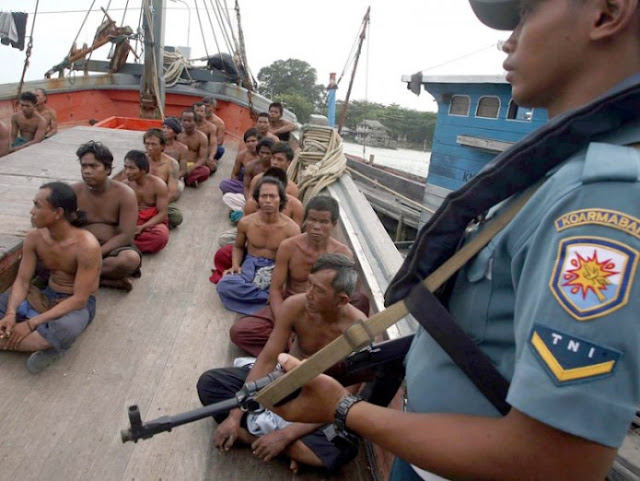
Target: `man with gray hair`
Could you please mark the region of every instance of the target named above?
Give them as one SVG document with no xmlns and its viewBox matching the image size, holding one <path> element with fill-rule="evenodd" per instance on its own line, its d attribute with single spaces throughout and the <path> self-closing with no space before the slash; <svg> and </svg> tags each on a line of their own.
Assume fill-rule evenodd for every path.
<svg viewBox="0 0 640 481">
<path fill-rule="evenodd" d="M 275 369 L 278 354 L 287 350 L 297 357 L 307 358 L 328 344 L 344 332 L 353 322 L 364 319 L 365 315 L 349 303 L 350 296 L 354 291 L 357 280 L 357 272 L 353 261 L 343 254 L 324 254 L 314 264 L 308 278 L 308 288 L 305 293 L 293 295 L 284 301 L 278 318 L 267 343 L 253 366 L 215 369 L 206 372 L 200 377 L 197 387 L 201 403 L 207 405 L 231 398 L 246 382 L 259 379 Z M 215 430 L 213 440 L 217 448 L 228 451 L 236 441 L 251 445 L 255 456 L 267 462 L 281 454 L 285 454 L 291 459 L 290 469 L 296 473 L 300 464 L 323 467 L 333 472 L 357 455 L 357 444 L 341 439 L 329 439 L 323 424 L 288 423 L 269 411 L 247 414 L 237 408 L 228 413 L 215 415 L 215 419 L 219 424 Z M 295 336 L 290 344 L 289 339 L 294 332 Z"/>
</svg>

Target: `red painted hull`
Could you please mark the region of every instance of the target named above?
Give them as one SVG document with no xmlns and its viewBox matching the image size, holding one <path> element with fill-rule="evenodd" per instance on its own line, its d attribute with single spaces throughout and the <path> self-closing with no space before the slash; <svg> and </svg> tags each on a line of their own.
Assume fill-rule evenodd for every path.
<svg viewBox="0 0 640 481">
<path fill-rule="evenodd" d="M 140 98 L 139 90 L 110 90 L 80 90 L 48 94 L 47 104 L 57 112 L 60 128 L 70 127 L 82 125 L 88 126 L 112 117 L 129 118 L 138 118 L 140 114 L 139 102 Z M 255 122 L 252 118 L 249 109 L 231 102 L 219 100 L 216 114 L 225 121 L 227 133 L 240 138 L 246 129 L 254 126 Z M 166 93 L 165 110 L 165 116 L 181 116 L 182 111 L 202 99 L 200 96 Z M 9 119 L 14 111 L 14 100 L 0 100 L 0 118 Z M 154 126 L 158 126 L 160 121 L 155 121 Z M 131 130 L 141 130 L 141 128 L 134 128 Z M 128 125 L 134 126 L 132 122 Z"/>
</svg>

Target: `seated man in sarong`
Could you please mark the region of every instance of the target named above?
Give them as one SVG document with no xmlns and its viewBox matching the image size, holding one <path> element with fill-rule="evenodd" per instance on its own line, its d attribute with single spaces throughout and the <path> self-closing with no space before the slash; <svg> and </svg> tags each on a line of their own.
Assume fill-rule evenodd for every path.
<svg viewBox="0 0 640 481">
<path fill-rule="evenodd" d="M 27 233 L 23 245 L 23 252 L 17 276 L 10 290 L 0 295 L 0 349 L 34 353 L 27 358 L 27 369 L 34 374 L 38 373 L 60 358 L 94 318 L 96 307 L 94 295 L 98 288 L 102 257 L 99 243 L 91 233 L 73 225 L 82 220 L 77 209 L 76 197 L 71 187 L 61 182 L 53 182 L 41 186 L 34 199 L 31 211 L 31 221 L 35 229 Z M 38 262 L 49 272 L 48 286 L 42 291 L 30 283 Z"/>
<path fill-rule="evenodd" d="M 183 130 L 177 137 L 178 141 L 187 146 L 188 150 L 186 155 L 187 159 L 185 167 L 185 185 L 191 187 L 198 187 L 199 184 L 207 180 L 211 173 L 210 169 L 206 166 L 207 160 L 207 153 L 208 143 L 206 135 L 196 129 L 197 114 L 192 108 L 186 108 L 182 114 L 182 126 Z"/>
<path fill-rule="evenodd" d="M 11 151 L 16 151 L 44 140 L 46 134 L 47 120 L 36 111 L 37 97 L 31 92 L 23 92 L 20 96 L 19 101 L 20 111 L 14 113 L 11 119 L 12 128 L 11 137 Z"/>
<path fill-rule="evenodd" d="M 168 190 L 166 184 L 156 176 L 149 174 L 149 162 L 145 153 L 137 150 L 133 150 L 126 153 L 124 169 L 127 180 L 124 182 L 135 191 L 138 204 L 138 214 L 136 232 L 134 243 L 142 253 L 156 253 L 165 247 L 169 240 L 169 234 L 167 214 L 168 210 Z"/>
<path fill-rule="evenodd" d="M 216 283 L 221 279 L 224 271 L 231 267 L 233 246 L 237 235 L 237 230 L 235 228 L 224 232 L 219 236 L 218 241 L 221 246 L 214 256 L 214 268 L 209 281 Z M 302 203 L 296 198 L 287 193 L 287 204 L 281 213 L 290 218 L 302 229 L 304 210 Z M 265 176 L 278 179 L 284 186 L 287 182 L 287 176 L 286 172 L 278 168 L 272 167 L 265 171 Z M 247 216 L 258 211 L 258 204 L 252 196 L 247 202 L 243 214 Z M 223 236 L 227 239 L 227 243 L 222 246 Z"/>
<path fill-rule="evenodd" d="M 47 138 L 56 134 L 58 129 L 57 120 L 57 114 L 54 109 L 46 105 L 48 96 L 46 90 L 43 88 L 36 88 L 33 92 L 37 99 L 36 110 L 47 122 L 45 137 Z"/>
<path fill-rule="evenodd" d="M 244 193 L 244 179 L 245 167 L 251 162 L 258 159 L 257 146 L 261 138 L 257 130 L 253 128 L 251 128 L 244 132 L 243 138 L 245 146 L 238 154 L 235 160 L 230 179 L 224 179 L 220 184 L 220 189 L 223 194 L 230 193 L 240 194 Z"/>
<path fill-rule="evenodd" d="M 83 182 L 73 183 L 72 187 L 77 197 L 78 208 L 86 213 L 86 223 L 82 226 L 94 235 L 100 244 L 103 258 L 100 282 L 101 286 L 122 289 L 130 292 L 133 286 L 130 277 L 140 277 L 141 253 L 133 243 L 135 233 L 138 208 L 136 196 L 132 189 L 126 185 L 108 178 L 112 171 L 113 156 L 109 149 L 100 142 L 91 141 L 80 146 L 76 152 L 80 165 Z"/>
<path fill-rule="evenodd" d="M 215 114 L 217 107 L 217 100 L 212 97 L 205 97 L 201 100 L 205 107 L 205 116 L 206 120 L 212 123 L 216 126 L 217 150 L 214 156 L 214 160 L 217 161 L 222 158 L 225 152 L 225 149 L 223 145 L 225 137 L 226 128 L 225 123 L 222 119 Z"/>
<path fill-rule="evenodd" d="M 331 237 L 339 216 L 339 205 L 333 197 L 320 195 L 309 200 L 305 209 L 304 221 L 305 229 L 304 233 L 285 240 L 278 248 L 269 296 L 269 304 L 251 316 L 243 317 L 234 322 L 230 330 L 231 341 L 254 356 L 258 355 L 267 341 L 277 318 L 284 314 L 281 310 L 284 300 L 291 295 L 305 292 L 308 286 L 307 282 L 314 263 L 324 254 L 342 254 L 351 259 L 353 255 L 348 247 Z M 351 292 L 349 302 L 365 314 L 369 314 L 369 302 L 366 296 L 358 292 Z"/>
<path fill-rule="evenodd" d="M 197 385 L 198 394 L 203 406 L 232 398 L 245 382 L 259 379 L 275 369 L 278 355 L 289 348 L 292 354 L 303 359 L 309 357 L 338 337 L 354 322 L 365 319 L 365 315 L 348 302 L 356 284 L 357 272 L 352 261 L 342 254 L 325 254 L 315 262 L 308 277 L 309 288 L 302 294 L 294 295 L 285 300 L 272 332 L 266 345 L 251 368 L 243 367 L 213 369 L 202 374 Z M 322 467 L 334 472 L 357 455 L 358 442 L 336 437 L 330 440 L 330 428 L 317 424 L 288 423 L 271 411 L 245 413 L 239 409 L 234 409 L 227 413 L 213 415 L 218 425 L 214 431 L 213 442 L 218 449 L 228 451 L 236 441 L 250 445 L 255 456 L 267 462 L 282 454 L 290 457 L 290 470 L 297 472 L 300 464 Z M 293 341 L 289 343 L 291 334 L 295 334 Z"/>
<path fill-rule="evenodd" d="M 169 195 L 168 218 L 168 223 L 170 230 L 181 224 L 183 220 L 183 216 L 176 203 L 181 194 L 179 187 L 179 166 L 178 161 L 163 152 L 166 142 L 162 130 L 155 128 L 148 129 L 143 137 L 144 146 L 149 160 L 150 168 L 150 173 L 163 180 L 167 186 Z"/>
<path fill-rule="evenodd" d="M 238 225 L 238 233 L 232 255 L 232 267 L 226 271 L 217 285 L 217 290 L 221 300 L 227 309 L 244 314 L 252 314 L 265 305 L 267 301 L 272 272 L 278 247 L 282 241 L 301 232 L 297 224 L 281 213 L 287 201 L 283 185 L 277 179 L 266 177 L 258 186 L 254 195 L 261 209 L 254 214 L 242 218 Z"/>
<path fill-rule="evenodd" d="M 179 119 L 175 117 L 168 117 L 163 121 L 162 130 L 166 141 L 165 146 L 164 153 L 175 159 L 179 164 L 179 173 L 180 191 L 184 190 L 184 179 L 186 171 L 187 158 L 188 148 L 183 144 L 177 140 L 177 135 L 182 132 L 182 126 Z"/>
<path fill-rule="evenodd" d="M 251 182 L 254 177 L 271 166 L 271 150 L 274 144 L 269 139 L 261 139 L 258 143 L 256 149 L 259 158 L 250 161 L 245 167 L 243 177 L 243 190 L 238 193 L 225 193 L 222 198 L 223 203 L 233 212 L 241 212 L 244 208 L 247 199 L 252 197 L 252 191 L 250 191 Z M 238 217 L 242 217 L 239 213 Z"/>
<path fill-rule="evenodd" d="M 215 124 L 206 120 L 206 106 L 201 102 L 197 102 L 192 106 L 197 115 L 196 120 L 196 128 L 207 136 L 207 162 L 206 164 L 209 168 L 212 175 L 217 169 L 217 162 L 215 159 L 217 152 L 217 128 Z"/>
<path fill-rule="evenodd" d="M 280 168 L 286 172 L 294 159 L 294 153 L 288 142 L 279 142 L 273 146 L 271 155 L 270 166 Z M 296 183 L 289 179 L 286 185 L 286 192 L 291 195 L 297 198 L 299 193 L 298 187 Z M 263 173 L 257 173 L 250 181 L 249 191 L 252 192 L 256 184 L 259 182 L 263 175 Z"/>
</svg>

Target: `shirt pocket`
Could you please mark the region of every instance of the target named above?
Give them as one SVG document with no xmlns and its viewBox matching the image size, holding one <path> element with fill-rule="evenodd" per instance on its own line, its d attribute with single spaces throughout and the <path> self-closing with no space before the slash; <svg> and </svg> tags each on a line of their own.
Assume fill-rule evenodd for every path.
<svg viewBox="0 0 640 481">
<path fill-rule="evenodd" d="M 493 266 L 496 243 L 490 242 L 485 248 L 481 250 L 473 260 L 465 267 L 463 275 L 459 277 L 457 286 L 458 294 L 452 297 L 451 312 L 462 329 L 477 343 L 482 342 L 485 338 L 493 289 Z"/>
</svg>

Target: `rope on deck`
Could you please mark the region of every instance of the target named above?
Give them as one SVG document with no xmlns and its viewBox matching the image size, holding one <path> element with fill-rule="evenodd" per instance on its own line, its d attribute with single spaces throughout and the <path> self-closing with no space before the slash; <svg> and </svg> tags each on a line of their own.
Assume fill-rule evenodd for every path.
<svg viewBox="0 0 640 481">
<path fill-rule="evenodd" d="M 301 149 L 297 154 L 288 170 L 289 177 L 295 181 L 299 189 L 299 198 L 305 204 L 322 190 L 337 180 L 347 168 L 347 164 L 342 147 L 342 139 L 335 129 L 324 126 L 309 125 L 304 127 L 301 142 Z"/>
</svg>

